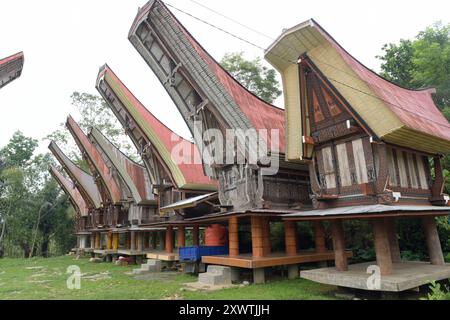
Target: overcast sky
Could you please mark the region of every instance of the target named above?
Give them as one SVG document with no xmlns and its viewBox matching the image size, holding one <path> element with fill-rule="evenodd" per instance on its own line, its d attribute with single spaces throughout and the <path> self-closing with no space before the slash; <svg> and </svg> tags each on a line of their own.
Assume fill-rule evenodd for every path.
<svg viewBox="0 0 450 320">
<path fill-rule="evenodd" d="M 190 139 L 190 134 L 176 108 L 155 76 L 126 38 L 139 6 L 145 5 L 145 0 L 0 0 L 0 59 L 22 50 L 25 54 L 25 64 L 22 77 L 0 90 L 0 146 L 5 145 L 15 131 L 20 130 L 26 135 L 41 139 L 56 129 L 71 112 L 76 119 L 78 115 L 70 105 L 70 96 L 73 91 L 96 93 L 95 82 L 99 67 L 106 62 L 149 110 L 176 132 Z M 401 0 L 355 1 L 318 0 L 306 1 L 279 0 L 275 1 L 258 0 L 196 0 L 273 38 L 277 37 L 284 28 L 288 28 L 313 17 L 339 42 L 351 53 L 370 68 L 379 70 L 379 61 L 375 58 L 384 43 L 397 42 L 401 38 L 412 38 L 421 30 L 437 21 L 450 22 L 450 4 L 449 0 L 405 1 Z M 218 60 L 227 52 L 244 51 L 247 57 L 264 56 L 262 51 L 215 30 L 175 10 L 175 15 L 210 53 Z M 243 37 L 265 48 L 271 44 L 271 40 L 251 32 L 202 8 L 188 0 L 168 0 L 167 2 Z M 41 142 L 40 151 L 44 151 L 48 142 Z M 283 102 L 280 98 L 276 104 L 281 106 Z"/>
</svg>

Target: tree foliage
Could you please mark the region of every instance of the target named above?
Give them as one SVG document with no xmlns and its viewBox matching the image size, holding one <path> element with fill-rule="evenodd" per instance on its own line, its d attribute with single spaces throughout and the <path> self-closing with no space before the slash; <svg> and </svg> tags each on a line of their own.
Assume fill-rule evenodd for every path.
<svg viewBox="0 0 450 320">
<path fill-rule="evenodd" d="M 134 160 L 139 161 L 139 158 L 136 153 L 134 148 L 125 134 L 121 125 L 104 100 L 100 96 L 87 93 L 74 92 L 71 96 L 71 103 L 78 111 L 81 116 L 77 121 L 81 129 L 86 133 L 91 127 L 95 127 L 103 133 L 111 142 Z M 81 159 L 79 150 L 64 123 L 62 123 L 59 128 L 47 136 L 46 140 L 54 140 L 70 158 L 79 165 L 84 166 Z"/>
<path fill-rule="evenodd" d="M 275 70 L 265 67 L 262 63 L 259 57 L 252 60 L 246 60 L 243 55 L 243 52 L 238 52 L 236 53 L 229 53 L 224 56 L 220 63 L 227 71 L 245 87 L 250 91 L 262 99 L 269 103 L 273 103 L 282 93 L 279 82 L 276 78 Z"/>
</svg>

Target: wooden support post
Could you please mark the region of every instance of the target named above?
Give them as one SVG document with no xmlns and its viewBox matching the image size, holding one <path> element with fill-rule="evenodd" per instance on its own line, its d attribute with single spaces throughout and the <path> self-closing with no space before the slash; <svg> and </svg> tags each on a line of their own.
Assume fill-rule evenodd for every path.
<svg viewBox="0 0 450 320">
<path fill-rule="evenodd" d="M 161 251 L 165 250 L 166 246 L 165 248 L 165 235 L 163 231 L 159 231 L 158 233 L 159 241 L 159 250 Z"/>
<path fill-rule="evenodd" d="M 96 240 L 95 249 L 101 249 L 101 233 L 96 233 Z"/>
<path fill-rule="evenodd" d="M 325 237 L 325 233 L 323 225 L 321 221 L 314 221 L 314 227 L 315 245 L 315 249 L 317 253 L 324 253 L 327 251 Z"/>
<path fill-rule="evenodd" d="M 125 249 L 129 250 L 131 247 L 131 236 L 130 232 L 126 232 L 125 235 Z"/>
<path fill-rule="evenodd" d="M 151 248 L 155 250 L 157 248 L 158 238 L 160 234 L 160 232 L 152 232 L 151 237 L 152 239 L 151 240 L 152 244 L 151 242 Z"/>
<path fill-rule="evenodd" d="M 142 232 L 137 232 L 137 237 L 136 235 L 137 242 L 137 246 L 136 244 L 137 250 L 137 251 L 142 252 L 143 250 L 143 236 Z"/>
<path fill-rule="evenodd" d="M 400 251 L 398 239 L 396 225 L 396 220 L 393 218 L 389 218 L 387 219 L 386 220 L 386 228 L 388 235 L 390 250 L 391 254 L 392 262 L 395 263 L 401 262 L 401 253 Z"/>
<path fill-rule="evenodd" d="M 113 236 L 113 250 L 116 251 L 118 250 L 119 246 L 119 233 L 114 233 Z"/>
<path fill-rule="evenodd" d="M 265 250 L 264 247 L 264 243 L 263 236 L 264 238 L 263 229 L 263 218 L 254 216 L 252 216 L 251 219 L 251 224 L 252 246 L 252 251 L 253 257 L 264 257 Z"/>
<path fill-rule="evenodd" d="M 377 263 L 380 269 L 381 275 L 387 275 L 391 274 L 393 270 L 389 239 L 387 230 L 386 219 L 379 218 L 381 219 L 374 219 L 372 223 L 373 229 L 374 244 L 375 248 Z"/>
<path fill-rule="evenodd" d="M 166 228 L 165 248 L 167 253 L 173 253 L 174 247 L 174 241 L 173 228 L 174 227 L 170 226 Z"/>
<path fill-rule="evenodd" d="M 179 226 L 177 229 L 177 246 L 178 248 L 185 247 L 185 227 L 183 226 Z"/>
<path fill-rule="evenodd" d="M 95 248 L 95 233 L 91 233 L 90 236 L 90 248 L 93 249 Z"/>
<path fill-rule="evenodd" d="M 239 254 L 239 239 L 238 228 L 239 230 L 238 220 L 237 216 L 232 216 L 231 218 L 230 216 L 228 223 L 229 223 L 228 227 L 229 239 L 229 255 L 232 256 L 238 256 Z"/>
<path fill-rule="evenodd" d="M 266 256 L 270 254 L 271 252 L 271 248 L 270 229 L 270 222 L 269 218 L 262 218 L 262 222 L 263 242 L 263 255 Z"/>
<path fill-rule="evenodd" d="M 136 249 L 136 233 L 135 231 L 131 231 L 130 242 L 130 249 L 131 251 L 135 251 Z"/>
<path fill-rule="evenodd" d="M 343 225 L 341 220 L 336 220 L 331 222 L 331 228 L 333 244 L 333 248 L 335 257 L 335 266 L 338 271 L 348 271 L 348 264 L 345 246 L 345 239 L 344 234 Z"/>
<path fill-rule="evenodd" d="M 294 221 L 286 221 L 284 222 L 285 234 L 285 246 L 286 254 L 289 255 L 296 255 L 297 253 L 298 248 L 297 241 L 297 233 L 296 222 Z"/>
<path fill-rule="evenodd" d="M 113 246 L 112 236 L 112 232 L 110 230 L 107 234 L 107 250 L 111 250 Z"/>
<path fill-rule="evenodd" d="M 144 250 L 149 248 L 150 246 L 150 236 L 149 238 L 150 233 L 148 232 L 144 232 L 143 235 L 143 248 Z"/>
<path fill-rule="evenodd" d="M 431 264 L 436 265 L 444 265 L 445 263 L 443 255 L 440 241 L 435 219 L 435 217 L 426 217 L 422 219 L 423 226 L 425 235 Z"/>
<path fill-rule="evenodd" d="M 194 226 L 192 230 L 192 234 L 193 246 L 198 246 L 199 244 L 199 226 Z"/>
</svg>

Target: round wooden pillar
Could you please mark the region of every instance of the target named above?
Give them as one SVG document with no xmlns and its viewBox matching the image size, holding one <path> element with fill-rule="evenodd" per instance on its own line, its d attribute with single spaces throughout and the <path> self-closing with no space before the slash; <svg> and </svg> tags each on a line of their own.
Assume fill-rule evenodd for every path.
<svg viewBox="0 0 450 320">
<path fill-rule="evenodd" d="M 341 220 L 334 220 L 331 224 L 331 228 L 333 244 L 333 248 L 335 257 L 335 266 L 338 271 L 348 271 L 348 264 L 345 246 L 345 239 L 344 235 L 343 224 Z"/>
<path fill-rule="evenodd" d="M 394 218 L 387 218 L 386 221 L 386 230 L 387 230 L 390 249 L 392 262 L 395 263 L 401 262 L 401 254 L 399 246 L 398 238 L 397 234 L 396 221 Z"/>
<path fill-rule="evenodd" d="M 238 220 L 237 216 L 232 216 L 231 218 L 230 216 L 228 223 L 229 223 L 228 227 L 229 239 L 229 255 L 232 256 L 238 256 L 239 254 L 239 239 L 238 228 L 239 230 Z"/>
<path fill-rule="evenodd" d="M 431 264 L 436 265 L 444 265 L 445 263 L 440 242 L 436 224 L 435 217 L 426 217 L 422 219 L 423 227 L 427 244 L 428 250 L 429 255 Z"/>
<path fill-rule="evenodd" d="M 131 231 L 130 242 L 130 249 L 131 251 L 135 251 L 136 249 L 136 233 L 135 231 Z"/>
<path fill-rule="evenodd" d="M 116 251 L 118 250 L 119 246 L 119 233 L 114 233 L 113 236 L 113 250 Z"/>
<path fill-rule="evenodd" d="M 199 244 L 199 226 L 194 226 L 192 230 L 192 236 L 193 246 L 198 246 Z"/>
<path fill-rule="evenodd" d="M 185 247 L 185 227 L 183 226 L 179 226 L 177 230 L 177 246 L 178 248 Z"/>
<path fill-rule="evenodd" d="M 262 257 L 264 256 L 264 252 L 263 227 L 263 217 L 253 216 L 251 218 L 251 224 L 252 246 L 252 253 L 253 257 Z"/>
<path fill-rule="evenodd" d="M 325 253 L 327 250 L 326 246 L 325 233 L 322 222 L 320 221 L 314 221 L 314 227 L 315 245 L 315 249 L 317 253 Z"/>
<path fill-rule="evenodd" d="M 297 233 L 296 222 L 294 221 L 284 221 L 285 235 L 285 246 L 286 254 L 291 255 L 296 255 L 298 250 L 297 243 Z"/>
<path fill-rule="evenodd" d="M 108 232 L 107 235 L 107 250 L 112 250 L 113 245 L 112 232 Z"/>
<path fill-rule="evenodd" d="M 388 236 L 386 219 L 374 219 L 372 222 L 373 230 L 374 244 L 376 255 L 377 263 L 380 269 L 381 275 L 387 275 L 391 274 L 393 270 L 391 253 L 390 249 L 389 236 Z"/>
<path fill-rule="evenodd" d="M 167 227 L 166 229 L 165 248 L 167 253 L 173 253 L 174 247 L 174 242 L 173 227 L 171 226 Z"/>
</svg>

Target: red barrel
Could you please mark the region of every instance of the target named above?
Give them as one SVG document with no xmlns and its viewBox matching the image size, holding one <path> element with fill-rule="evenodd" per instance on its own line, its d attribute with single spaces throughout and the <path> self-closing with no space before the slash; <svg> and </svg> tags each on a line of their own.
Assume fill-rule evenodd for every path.
<svg viewBox="0 0 450 320">
<path fill-rule="evenodd" d="M 221 225 L 217 224 L 213 224 L 205 230 L 205 245 L 208 246 L 227 246 L 228 244 L 228 233 L 227 228 Z"/>
</svg>

